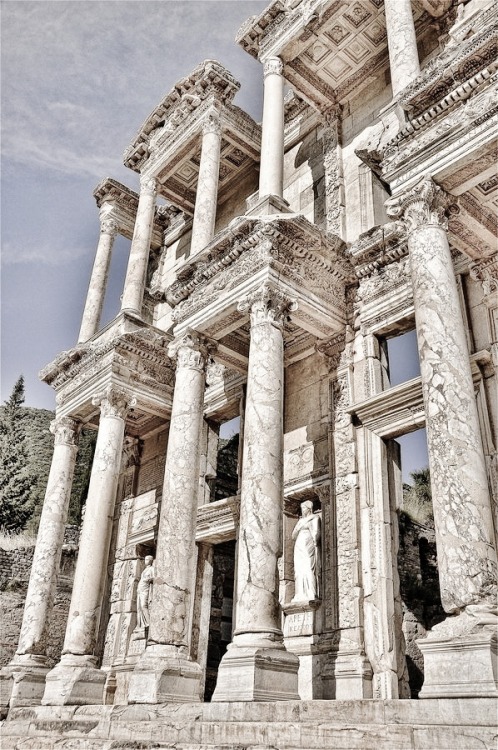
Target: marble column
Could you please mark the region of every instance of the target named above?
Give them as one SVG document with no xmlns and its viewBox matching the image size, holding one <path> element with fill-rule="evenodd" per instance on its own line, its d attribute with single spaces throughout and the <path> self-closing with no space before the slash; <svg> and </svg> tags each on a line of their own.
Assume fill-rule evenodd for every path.
<svg viewBox="0 0 498 750">
<path fill-rule="evenodd" d="M 388 215 L 402 220 L 407 231 L 423 394 L 424 399 L 441 596 L 443 607 L 450 617 L 432 630 L 427 641 L 444 642 L 438 654 L 425 655 L 427 643 L 419 641 L 426 663 L 426 678 L 421 696 L 464 694 L 490 694 L 481 690 L 483 663 L 468 648 L 474 633 L 490 632 L 498 624 L 497 599 L 497 562 L 490 497 L 465 330 L 446 231 L 445 211 L 450 199 L 430 178 L 426 178 L 410 191 L 387 202 Z M 453 653 L 447 642 L 453 640 L 458 653 Z M 471 677 L 466 687 L 462 685 L 469 673 Z M 490 693 L 498 694 L 496 682 Z M 473 673 L 476 667 L 482 676 Z"/>
<path fill-rule="evenodd" d="M 47 663 L 47 648 L 49 617 L 53 605 L 75 465 L 80 423 L 68 417 L 63 417 L 52 421 L 50 428 L 55 437 L 53 456 L 40 521 L 23 616 L 19 641 L 15 655 L 1 676 L 2 681 L 11 678 L 10 707 L 40 704 L 43 694 L 46 674 L 49 670 Z"/>
<path fill-rule="evenodd" d="M 143 174 L 140 179 L 140 194 L 135 224 L 123 292 L 121 310 L 132 313 L 137 316 L 141 317 L 144 290 L 149 256 L 154 215 L 156 191 L 156 179 Z"/>
<path fill-rule="evenodd" d="M 217 205 L 221 145 L 221 128 L 219 118 L 210 114 L 203 125 L 201 155 L 194 212 L 190 255 L 194 256 L 205 248 L 213 238 L 215 225 Z"/>
<path fill-rule="evenodd" d="M 122 458 L 126 414 L 136 401 L 123 390 L 111 386 L 106 391 L 93 399 L 94 404 L 100 406 L 100 422 L 86 505 L 69 613 L 61 660 L 47 676 L 43 705 L 68 705 L 98 704 L 102 702 L 105 673 L 96 668 L 97 659 L 96 648 L 101 611 L 105 572 L 107 567 L 116 493 Z"/>
<path fill-rule="evenodd" d="M 259 200 L 268 195 L 283 197 L 283 170 L 284 148 L 284 89 L 283 64 L 279 57 L 271 57 L 264 63 L 264 94 L 263 109 L 261 155 L 259 186 Z"/>
<path fill-rule="evenodd" d="M 419 75 L 420 69 L 415 30 L 411 5 L 411 0 L 384 0 L 384 4 L 392 85 L 393 99 L 397 98 L 400 92 L 406 87 Z"/>
<path fill-rule="evenodd" d="M 198 499 L 200 456 L 205 380 L 205 370 L 208 348 L 206 341 L 194 332 L 188 332 L 170 344 L 168 355 L 177 360 L 176 377 L 169 434 L 155 564 L 155 575 L 151 605 L 148 644 L 131 677 L 128 700 L 132 703 L 188 702 L 200 700 L 201 670 L 199 664 L 191 659 L 190 646 L 190 624 L 195 583 L 196 553 L 195 535 Z"/>
<path fill-rule="evenodd" d="M 244 431 L 243 461 L 236 583 L 237 598 L 233 641 L 221 663 L 213 701 L 246 701 L 298 699 L 298 658 L 284 649 L 279 600 L 278 560 L 282 553 L 283 469 L 283 402 L 284 384 L 283 325 L 287 312 L 295 305 L 280 292 L 265 284 L 239 304 L 239 311 L 250 311 L 251 329 Z"/>
<path fill-rule="evenodd" d="M 101 211 L 100 220 L 100 235 L 83 314 L 82 322 L 78 339 L 78 343 L 85 342 L 95 334 L 99 328 L 104 299 L 107 283 L 113 245 L 119 226 L 109 213 Z"/>
</svg>

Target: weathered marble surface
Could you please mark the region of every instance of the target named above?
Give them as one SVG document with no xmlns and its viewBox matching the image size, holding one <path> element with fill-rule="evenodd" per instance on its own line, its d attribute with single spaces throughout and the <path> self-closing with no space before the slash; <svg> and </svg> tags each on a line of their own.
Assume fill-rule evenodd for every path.
<svg viewBox="0 0 498 750">
<path fill-rule="evenodd" d="M 125 280 L 122 300 L 121 309 L 134 313 L 139 316 L 141 315 L 145 281 L 150 248 L 150 243 L 153 223 L 156 193 L 156 183 L 155 179 L 143 174 L 140 179 L 140 195 L 130 253 Z"/>
<path fill-rule="evenodd" d="M 116 493 L 121 466 L 126 414 L 134 404 L 134 398 L 122 390 L 111 386 L 102 394 L 95 396 L 94 403 L 100 406 L 100 422 L 86 505 L 72 595 L 61 662 L 47 675 L 47 684 L 43 701 L 49 705 L 59 705 L 67 703 L 93 703 L 105 678 L 104 673 L 96 669 L 95 649 L 102 604 L 104 577 L 108 559 Z"/>
<path fill-rule="evenodd" d="M 100 235 L 88 290 L 85 305 L 78 341 L 80 343 L 86 341 L 96 333 L 99 327 L 111 260 L 112 250 L 118 227 L 110 212 L 102 210 L 101 214 Z"/>
<path fill-rule="evenodd" d="M 216 216 L 220 161 L 221 137 L 221 125 L 218 117 L 213 114 L 209 116 L 203 126 L 201 154 L 194 212 L 190 255 L 191 257 L 201 251 L 213 239 Z"/>
<path fill-rule="evenodd" d="M 448 202 L 440 188 L 430 179 L 426 179 L 405 195 L 390 200 L 387 205 L 391 216 L 404 218 L 408 234 L 418 344 L 426 421 L 442 603 L 448 613 L 458 612 L 468 605 L 484 603 L 495 604 L 497 591 L 497 561 L 488 484 L 466 337 L 445 226 L 444 212 Z"/>
<path fill-rule="evenodd" d="M 237 599 L 233 642 L 221 663 L 218 681 L 213 700 L 241 700 L 290 699 L 297 696 L 298 657 L 285 653 L 280 620 L 278 560 L 282 553 L 283 439 L 283 329 L 284 317 L 295 303 L 268 285 L 263 285 L 239 304 L 240 311 L 250 310 L 251 324 L 246 407 L 244 421 L 244 441 L 237 567 Z"/>
<path fill-rule="evenodd" d="M 284 131 L 284 89 L 283 64 L 279 57 L 273 57 L 266 61 L 264 68 L 264 91 L 262 133 L 259 191 L 260 198 L 269 195 L 274 195 L 281 198 L 283 194 Z"/>
<path fill-rule="evenodd" d="M 416 78 L 420 71 L 415 30 L 410 0 L 385 0 L 384 4 L 386 19 L 386 24 L 393 94 L 394 99 L 398 94 Z"/>
</svg>

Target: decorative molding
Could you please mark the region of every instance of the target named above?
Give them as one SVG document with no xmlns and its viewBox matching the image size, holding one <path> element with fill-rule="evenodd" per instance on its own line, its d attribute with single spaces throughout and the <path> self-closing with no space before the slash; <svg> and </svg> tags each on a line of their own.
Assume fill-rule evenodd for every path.
<svg viewBox="0 0 498 750">
<path fill-rule="evenodd" d="M 284 67 L 282 60 L 278 57 L 272 57 L 265 61 L 264 66 L 264 79 L 269 75 L 275 74 L 278 75 L 282 75 Z"/>
<path fill-rule="evenodd" d="M 145 174 L 140 176 L 140 196 L 144 195 L 149 196 L 155 197 L 157 190 L 157 182 L 155 178 Z"/>
<path fill-rule="evenodd" d="M 469 272 L 472 279 L 481 283 L 485 296 L 489 296 L 498 292 L 498 254 L 495 253 L 493 256 L 484 258 L 477 261 L 472 262 L 469 267 Z"/>
<path fill-rule="evenodd" d="M 204 337 L 194 331 L 189 330 L 185 333 L 170 343 L 168 347 L 168 356 L 173 360 L 177 360 L 177 368 L 186 368 L 203 372 L 207 362 L 209 353 L 212 351 L 215 345 Z"/>
</svg>

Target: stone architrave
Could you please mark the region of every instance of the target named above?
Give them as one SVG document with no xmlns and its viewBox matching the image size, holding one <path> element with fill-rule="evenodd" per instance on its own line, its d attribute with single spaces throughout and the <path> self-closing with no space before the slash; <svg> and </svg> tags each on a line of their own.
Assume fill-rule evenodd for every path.
<svg viewBox="0 0 498 750">
<path fill-rule="evenodd" d="M 415 30 L 411 4 L 411 0 L 385 0 L 384 4 L 392 85 L 393 99 L 397 98 L 400 92 L 405 88 L 419 75 L 420 69 Z"/>
<path fill-rule="evenodd" d="M 483 638 L 487 643 L 487 668 L 491 670 L 492 650 L 496 649 L 497 603 L 497 562 L 490 497 L 465 331 L 446 230 L 445 212 L 450 198 L 428 177 L 410 191 L 387 202 L 388 215 L 403 220 L 408 235 L 418 346 L 426 421 L 441 597 L 444 609 L 451 616 L 431 631 L 427 639 L 418 642 L 425 656 L 425 682 L 421 697 L 463 694 L 497 695 L 496 675 L 483 683 Z M 478 639 L 479 659 L 472 652 L 471 644 Z"/>
<path fill-rule="evenodd" d="M 259 200 L 269 195 L 283 198 L 284 126 L 284 88 L 283 63 L 279 57 L 271 57 L 264 63 L 264 91 L 260 173 L 259 186 Z"/>
<path fill-rule="evenodd" d="M 168 442 L 162 503 L 155 563 L 154 594 L 150 609 L 150 622 L 147 646 L 131 677 L 128 700 L 132 703 L 151 703 L 200 701 L 201 671 L 199 665 L 189 658 L 190 618 L 195 580 L 195 538 L 205 377 L 208 345 L 205 339 L 193 332 L 188 332 L 170 344 L 169 356 L 177 359 L 176 378 Z"/>
<path fill-rule="evenodd" d="M 142 175 L 140 179 L 140 194 L 125 281 L 121 307 L 122 311 L 130 312 L 139 317 L 141 316 L 143 299 L 153 224 L 156 193 L 156 179 L 148 175 Z"/>
<path fill-rule="evenodd" d="M 250 311 L 251 325 L 245 420 L 237 567 L 237 599 L 233 642 L 222 660 L 213 701 L 249 701 L 298 699 L 298 658 L 285 650 L 280 617 L 278 560 L 282 553 L 283 453 L 283 399 L 284 383 L 283 328 L 285 317 L 297 305 L 267 283 L 239 303 L 239 311 Z"/>
<path fill-rule="evenodd" d="M 54 419 L 50 428 L 55 437 L 53 455 L 37 538 L 24 610 L 19 641 L 16 652 L 11 662 L 1 675 L 2 681 L 12 678 L 10 702 L 11 707 L 35 705 L 41 702 L 45 685 L 45 677 L 48 671 L 46 651 L 47 647 L 49 616 L 53 605 L 61 555 L 77 452 L 80 423 L 68 417 Z"/>
<path fill-rule="evenodd" d="M 43 705 L 70 705 L 97 704 L 102 702 L 102 693 L 106 675 L 96 667 L 97 659 L 95 652 L 101 611 L 105 572 L 108 559 L 115 499 L 121 465 L 126 417 L 128 410 L 134 406 L 135 399 L 123 390 L 110 386 L 104 393 L 94 397 L 93 404 L 100 406 L 100 422 L 85 511 L 67 626 L 61 660 L 47 676 Z"/>
<path fill-rule="evenodd" d="M 216 216 L 219 175 L 221 144 L 221 125 L 218 117 L 211 113 L 203 125 L 201 154 L 194 212 L 190 257 L 194 256 L 205 248 L 213 238 Z"/>
<path fill-rule="evenodd" d="M 113 245 L 118 229 L 118 225 L 109 211 L 102 210 L 100 216 L 100 236 L 93 267 L 79 335 L 78 343 L 85 342 L 95 334 L 99 328 L 102 310 L 108 277 Z"/>
</svg>

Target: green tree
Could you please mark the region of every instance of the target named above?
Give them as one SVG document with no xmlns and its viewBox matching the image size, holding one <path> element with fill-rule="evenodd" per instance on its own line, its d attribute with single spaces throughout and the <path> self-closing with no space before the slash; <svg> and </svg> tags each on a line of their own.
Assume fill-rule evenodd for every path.
<svg viewBox="0 0 498 750">
<path fill-rule="evenodd" d="M 21 375 L 15 384 L 10 397 L 5 403 L 0 416 L 0 526 L 10 531 L 17 531 L 23 529 L 33 512 L 33 505 L 31 499 L 31 491 L 35 481 L 35 477 L 28 464 L 28 449 L 24 424 L 24 379 Z"/>
<path fill-rule="evenodd" d="M 433 519 L 432 499 L 430 477 L 430 469 L 427 467 L 413 471 L 410 475 L 412 480 L 412 485 L 404 485 L 403 502 L 403 509 L 411 518 L 422 523 L 429 522 Z"/>
</svg>

